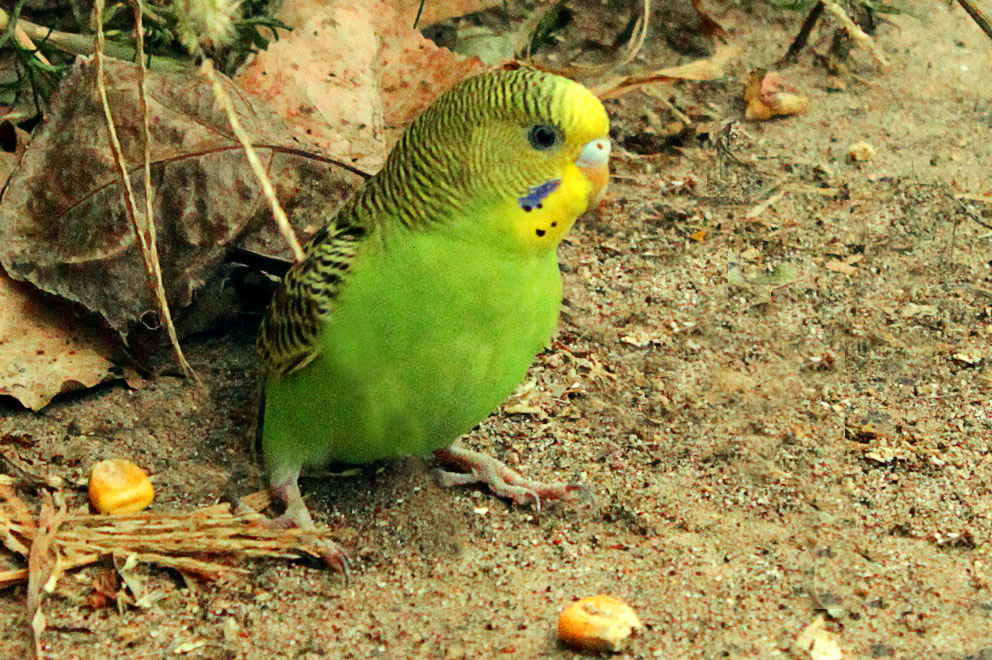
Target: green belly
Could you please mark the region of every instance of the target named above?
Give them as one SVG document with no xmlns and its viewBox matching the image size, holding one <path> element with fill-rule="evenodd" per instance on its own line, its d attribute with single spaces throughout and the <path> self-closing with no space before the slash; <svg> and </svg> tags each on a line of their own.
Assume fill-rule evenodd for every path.
<svg viewBox="0 0 992 660">
<path fill-rule="evenodd" d="M 360 463 L 403 455 L 417 455 L 448 446 L 493 411 L 523 379 L 536 353 L 546 346 L 556 325 L 561 295 L 560 279 L 555 252 L 519 252 L 497 249 L 481 240 L 464 241 L 456 232 L 407 233 L 391 244 L 374 245 L 357 255 L 321 339 L 321 354 L 303 369 L 267 386 L 263 442 L 267 466 L 275 472 L 328 461 Z"/>
</svg>

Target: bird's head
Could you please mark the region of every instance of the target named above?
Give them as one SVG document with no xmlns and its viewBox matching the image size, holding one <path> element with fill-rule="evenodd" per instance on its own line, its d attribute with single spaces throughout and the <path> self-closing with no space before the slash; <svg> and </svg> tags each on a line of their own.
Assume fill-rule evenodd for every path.
<svg viewBox="0 0 992 660">
<path fill-rule="evenodd" d="M 388 177 L 405 179 L 418 197 L 419 210 L 431 216 L 422 219 L 442 221 L 452 215 L 477 217 L 497 234 L 524 248 L 554 248 L 581 213 L 598 203 L 608 182 L 609 120 L 601 102 L 584 86 L 559 76 L 528 69 L 492 72 L 464 80 L 436 100 L 407 130 L 391 154 L 382 173 Z"/>
</svg>

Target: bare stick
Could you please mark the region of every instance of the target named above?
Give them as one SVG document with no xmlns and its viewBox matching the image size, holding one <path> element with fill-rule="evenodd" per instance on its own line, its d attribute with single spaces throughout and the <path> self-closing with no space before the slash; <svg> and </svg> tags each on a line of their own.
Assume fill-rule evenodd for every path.
<svg viewBox="0 0 992 660">
<path fill-rule="evenodd" d="M 65 500 L 58 491 L 55 501 L 49 491 L 42 491 L 43 502 L 35 534 L 32 540 L 28 557 L 28 585 L 27 602 L 28 618 L 33 634 L 35 660 L 41 660 L 43 656 L 41 637 L 46 628 L 46 620 L 41 606 L 46 594 L 53 592 L 63 569 L 59 551 L 56 545 L 57 534 L 66 514 Z"/>
<path fill-rule="evenodd" d="M 249 136 L 242 126 L 234 110 L 232 102 L 220 82 L 214 70 L 212 60 L 206 59 L 201 67 L 201 73 L 211 82 L 215 96 L 225 111 L 232 129 L 238 139 L 271 207 L 273 216 L 280 230 L 293 252 L 296 262 L 303 261 L 305 255 L 292 227 L 275 193 L 273 186 L 252 145 Z"/>
<path fill-rule="evenodd" d="M 815 25 L 822 14 L 825 7 L 824 3 L 820 0 L 811 10 L 804 21 L 799 32 L 793 41 L 785 55 L 780 61 L 781 63 L 793 61 L 806 46 L 810 35 Z"/>
<path fill-rule="evenodd" d="M 992 39 L 992 24 L 989 19 L 982 10 L 978 8 L 972 0 L 958 0 L 959 3 L 985 33 Z"/>
<path fill-rule="evenodd" d="M 134 0 L 134 17 L 136 28 L 136 39 L 137 57 L 139 72 L 139 100 L 142 116 L 142 121 L 145 199 L 145 214 L 151 244 L 156 244 L 156 229 L 153 210 L 154 192 L 152 186 L 150 166 L 151 156 L 151 140 L 147 94 L 147 72 L 144 55 L 143 0 Z"/>
<path fill-rule="evenodd" d="M 95 54 L 98 91 L 104 111 L 109 141 L 124 199 L 128 217 L 139 243 L 152 292 L 158 304 L 161 322 L 166 329 L 183 373 L 197 382 L 201 382 L 187 361 L 179 344 L 166 297 L 155 240 L 155 231 L 153 219 L 149 213 L 145 218 L 145 228 L 141 227 L 135 197 L 110 107 L 105 83 L 103 18 L 104 0 L 97 0 L 95 8 L 97 27 Z M 147 103 L 144 92 L 144 76 L 142 76 L 140 94 L 145 115 L 146 167 L 148 156 L 148 132 Z M 150 199 L 152 192 L 146 179 L 146 199 Z M 143 61 L 143 54 L 139 53 L 139 61 Z"/>
</svg>

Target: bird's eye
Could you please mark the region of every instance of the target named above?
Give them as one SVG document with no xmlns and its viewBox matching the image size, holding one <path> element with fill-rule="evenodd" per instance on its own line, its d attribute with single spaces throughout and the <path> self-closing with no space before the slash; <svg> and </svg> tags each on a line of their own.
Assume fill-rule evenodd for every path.
<svg viewBox="0 0 992 660">
<path fill-rule="evenodd" d="M 559 131 L 553 126 L 546 124 L 536 124 L 529 129 L 528 136 L 529 141 L 532 147 L 538 150 L 547 150 L 556 146 L 560 141 Z"/>
</svg>

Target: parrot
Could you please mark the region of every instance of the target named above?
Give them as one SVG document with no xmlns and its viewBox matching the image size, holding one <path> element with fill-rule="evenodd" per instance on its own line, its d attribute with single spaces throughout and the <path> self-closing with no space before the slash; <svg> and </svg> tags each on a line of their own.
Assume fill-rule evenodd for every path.
<svg viewBox="0 0 992 660">
<path fill-rule="evenodd" d="M 383 165 L 304 246 L 305 258 L 292 264 L 268 306 L 255 343 L 262 360 L 261 446 L 271 494 L 286 505 L 277 521 L 307 529 L 315 528 L 297 483 L 302 468 L 331 463 L 361 464 L 408 455 L 435 455 L 442 486 L 485 483 L 494 494 L 520 504 L 572 499 L 589 492 L 582 484 L 546 484 L 526 478 L 493 457 L 455 445 L 456 440 L 491 414 L 523 380 L 536 355 L 550 345 L 563 297 L 557 247 L 578 217 L 599 203 L 608 184 L 609 118 L 601 101 L 583 85 L 558 75 L 523 67 L 473 75 L 444 92 L 404 131 Z M 347 574 L 347 555 L 331 542 L 324 559 Z"/>
</svg>

